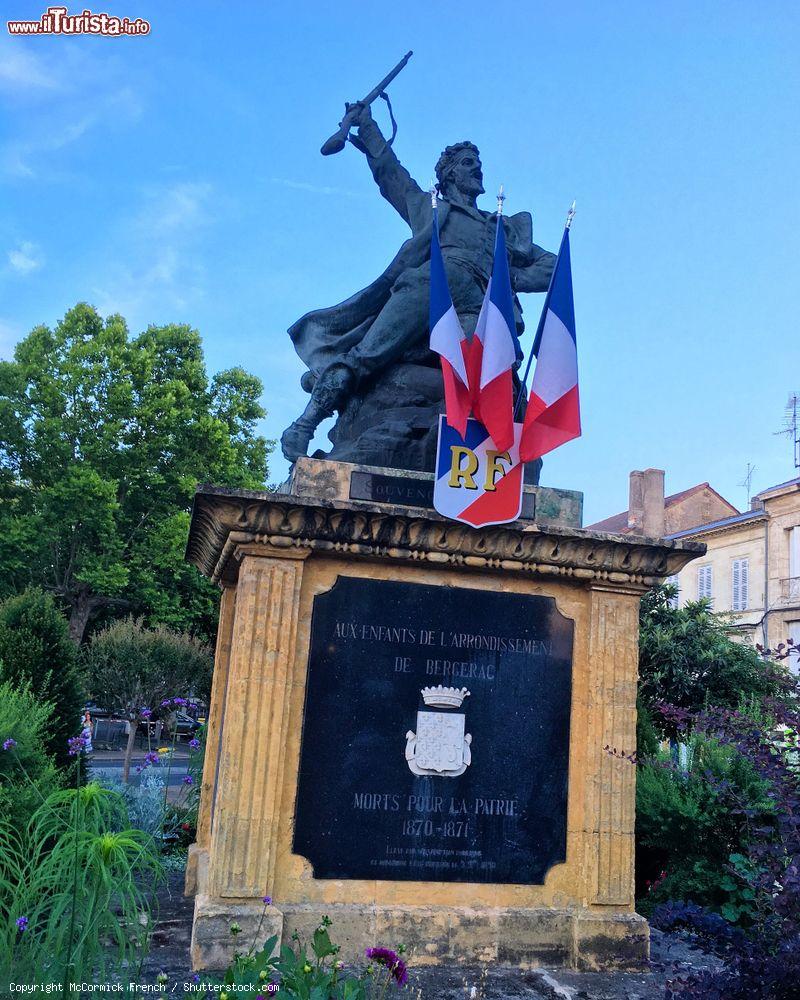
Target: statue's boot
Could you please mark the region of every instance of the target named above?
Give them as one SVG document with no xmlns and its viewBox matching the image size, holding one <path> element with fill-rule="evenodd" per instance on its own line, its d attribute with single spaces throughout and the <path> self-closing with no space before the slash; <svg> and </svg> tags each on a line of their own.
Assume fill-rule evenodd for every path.
<svg viewBox="0 0 800 1000">
<path fill-rule="evenodd" d="M 310 399 L 302 415 L 288 427 L 281 436 L 281 445 L 284 458 L 293 463 L 297 458 L 307 454 L 309 446 L 319 424 L 339 408 L 354 382 L 354 375 L 347 366 L 338 364 L 331 366 L 323 372 L 314 385 Z"/>
</svg>

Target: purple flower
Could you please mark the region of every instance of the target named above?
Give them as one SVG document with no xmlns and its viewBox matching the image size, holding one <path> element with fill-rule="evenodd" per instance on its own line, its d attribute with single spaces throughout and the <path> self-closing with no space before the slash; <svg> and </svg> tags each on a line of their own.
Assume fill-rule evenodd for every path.
<svg viewBox="0 0 800 1000">
<path fill-rule="evenodd" d="M 263 898 L 263 903 L 267 906 L 271 905 L 272 903 L 272 897 L 266 894 Z"/>
<path fill-rule="evenodd" d="M 27 916 L 21 916 L 16 919 L 16 926 L 19 932 L 23 932 L 27 929 L 28 925 L 28 920 Z"/>
<path fill-rule="evenodd" d="M 187 701 L 183 698 L 177 697 L 172 699 L 174 705 L 181 706 L 187 706 Z"/>
<path fill-rule="evenodd" d="M 154 751 L 150 751 L 145 755 L 144 762 L 144 767 L 159 763 L 160 758 L 158 752 Z"/>
<path fill-rule="evenodd" d="M 367 958 L 387 968 L 399 986 L 404 986 L 408 980 L 408 973 L 406 964 L 397 953 L 389 949 L 377 947 L 365 949 L 365 954 Z"/>
<path fill-rule="evenodd" d="M 3 743 L 3 750 L 6 751 L 10 750 L 17 746 L 17 741 L 12 738 L 7 738 Z"/>
<path fill-rule="evenodd" d="M 199 750 L 200 746 L 200 741 L 195 738 L 188 742 L 189 748 L 193 751 Z"/>
<path fill-rule="evenodd" d="M 171 704 L 171 700 L 169 699 L 163 699 L 161 703 L 161 707 L 169 707 Z"/>
<path fill-rule="evenodd" d="M 187 785 L 192 785 L 194 782 L 192 776 L 188 774 L 187 774 L 183 776 L 183 783 Z"/>
<path fill-rule="evenodd" d="M 140 714 L 142 718 L 146 720 L 150 718 L 152 714 L 152 710 L 147 707 L 141 707 L 140 710 Z"/>
<path fill-rule="evenodd" d="M 68 748 L 69 756 L 77 756 L 86 746 L 86 740 L 82 735 L 73 737 L 68 740 Z"/>
</svg>

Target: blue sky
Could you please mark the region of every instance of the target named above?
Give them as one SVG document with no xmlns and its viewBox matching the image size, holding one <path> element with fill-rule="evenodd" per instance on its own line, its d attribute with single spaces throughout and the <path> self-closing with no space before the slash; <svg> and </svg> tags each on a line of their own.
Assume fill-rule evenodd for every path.
<svg viewBox="0 0 800 1000">
<path fill-rule="evenodd" d="M 442 146 L 469 137 L 482 148 L 489 209 L 498 184 L 506 185 L 508 211 L 532 210 L 536 242 L 557 249 L 567 206 L 578 199 L 572 246 L 584 435 L 546 458 L 542 483 L 584 491 L 587 523 L 627 507 L 627 475 L 632 468 L 664 467 L 670 493 L 707 480 L 740 508 L 747 502 L 741 482 L 750 461 L 757 490 L 795 475 L 788 440 L 777 436 L 789 390 L 800 390 L 800 217 L 798 143 L 800 8 L 787 2 L 572 3 L 326 3 L 104 2 L 94 9 L 151 20 L 149 37 L 0 37 L 0 356 L 9 356 L 15 341 L 39 322 L 53 324 L 75 301 L 88 300 L 105 313 L 120 311 L 136 333 L 150 323 L 188 322 L 202 333 L 211 371 L 240 364 L 263 378 L 266 434 L 275 438 L 304 405 L 298 362 L 284 331 L 302 313 L 346 298 L 383 270 L 408 230 L 381 197 L 356 149 L 323 159 L 318 147 L 337 125 L 344 100 L 360 98 L 409 48 L 416 53 L 391 90 L 399 131 L 394 149 L 418 180 L 427 185 Z M 46 4 L 6 0 L 2 17 L 38 18 Z M 536 327 L 542 296 L 524 296 L 528 333 Z M 271 478 L 282 479 L 287 466 L 275 455 Z"/>
</svg>

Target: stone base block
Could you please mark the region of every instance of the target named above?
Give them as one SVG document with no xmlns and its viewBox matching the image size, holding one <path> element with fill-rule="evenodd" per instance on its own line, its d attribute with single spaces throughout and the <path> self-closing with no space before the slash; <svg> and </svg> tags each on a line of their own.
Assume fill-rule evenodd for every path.
<svg viewBox="0 0 800 1000">
<path fill-rule="evenodd" d="M 649 928 L 644 918 L 632 913 L 602 914 L 570 909 L 470 908 L 341 904 L 286 904 L 268 909 L 259 934 L 258 945 L 275 933 L 286 943 L 296 930 L 302 941 L 308 941 L 325 914 L 333 920 L 331 935 L 346 962 L 362 960 L 366 947 L 405 945 L 411 965 L 504 965 L 526 968 L 545 966 L 584 969 L 643 967 L 649 957 Z M 198 894 L 196 901 L 191 955 L 195 970 L 223 968 L 232 960 L 235 944 L 229 929 L 234 920 L 243 928 L 237 945 L 251 945 L 264 909 L 257 903 L 226 903 Z"/>
<path fill-rule="evenodd" d="M 606 915 L 588 912 L 578 916 L 575 923 L 575 965 L 579 970 L 638 969 L 648 960 L 650 940 L 649 926 L 644 918 L 634 913 Z"/>
<path fill-rule="evenodd" d="M 272 935 L 277 935 L 280 946 L 285 921 L 280 910 L 272 906 L 266 908 L 260 901 L 234 903 L 212 900 L 207 895 L 198 894 L 195 899 L 195 907 L 190 951 L 193 970 L 221 970 L 227 967 L 233 959 L 235 951 L 247 951 L 255 940 L 257 951 Z M 241 927 L 241 933 L 235 936 L 230 933 L 230 926 L 235 922 Z"/>
<path fill-rule="evenodd" d="M 207 875 L 208 863 L 208 849 L 195 844 L 189 845 L 185 875 L 184 896 L 192 896 L 203 891 Z"/>
</svg>

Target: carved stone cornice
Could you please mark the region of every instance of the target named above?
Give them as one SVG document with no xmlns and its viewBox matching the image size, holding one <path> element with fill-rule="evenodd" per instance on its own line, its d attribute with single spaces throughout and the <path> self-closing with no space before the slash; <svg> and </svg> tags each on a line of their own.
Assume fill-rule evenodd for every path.
<svg viewBox="0 0 800 1000">
<path fill-rule="evenodd" d="M 418 509 L 354 501 L 329 501 L 273 492 L 254 492 L 206 486 L 198 487 L 194 502 L 186 556 L 205 576 L 220 584 L 233 584 L 238 571 L 237 549 L 243 545 L 262 545 L 273 550 L 304 549 L 321 554 L 344 554 L 356 558 L 413 561 L 441 566 L 567 577 L 580 581 L 647 588 L 671 575 L 707 550 L 702 543 L 618 535 L 571 528 L 517 523 L 476 529 Z"/>
</svg>

